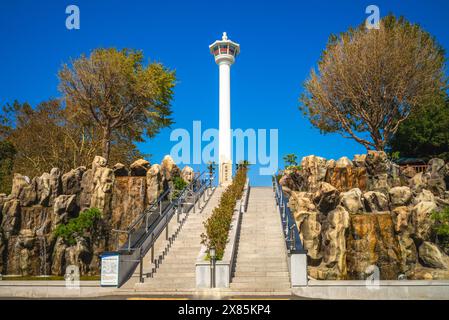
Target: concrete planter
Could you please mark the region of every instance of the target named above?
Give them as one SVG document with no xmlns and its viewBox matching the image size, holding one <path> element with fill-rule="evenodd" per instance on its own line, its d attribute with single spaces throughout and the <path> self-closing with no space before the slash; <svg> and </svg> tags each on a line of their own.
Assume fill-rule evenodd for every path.
<svg viewBox="0 0 449 320">
<path fill-rule="evenodd" d="M 288 253 L 288 266 L 290 275 L 290 279 L 292 287 L 303 287 L 308 285 L 307 261 L 307 253 Z"/>
<path fill-rule="evenodd" d="M 237 237 L 240 227 L 242 214 L 246 211 L 250 187 L 249 184 L 249 179 L 247 179 L 241 200 L 238 200 L 235 207 L 228 236 L 228 242 L 224 252 L 223 259 L 215 262 L 215 287 L 220 288 L 229 288 L 231 277 L 232 268 L 236 253 L 237 241 Z M 196 288 L 211 288 L 211 279 L 212 267 L 210 261 L 206 260 L 207 254 L 207 248 L 203 244 L 196 261 Z"/>
</svg>

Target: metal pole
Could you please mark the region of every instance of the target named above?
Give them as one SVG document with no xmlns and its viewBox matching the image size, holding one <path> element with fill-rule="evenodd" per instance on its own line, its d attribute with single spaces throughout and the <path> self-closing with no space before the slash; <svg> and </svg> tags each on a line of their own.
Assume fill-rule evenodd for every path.
<svg viewBox="0 0 449 320">
<path fill-rule="evenodd" d="M 216 260 L 214 257 L 213 262 L 213 288 L 217 287 L 216 286 Z"/>
<path fill-rule="evenodd" d="M 211 288 L 215 288 L 215 258 L 210 258 L 211 263 L 210 268 L 211 266 L 210 276 L 211 274 L 210 285 Z"/>
<path fill-rule="evenodd" d="M 146 214 L 145 217 L 145 228 L 147 229 L 145 229 L 147 233 L 148 229 L 148 214 Z"/>
<path fill-rule="evenodd" d="M 167 221 L 168 215 L 166 215 L 165 220 L 166 228 L 165 232 L 166 230 L 165 235 L 167 241 L 168 239 L 168 226 Z"/>
<path fill-rule="evenodd" d="M 152 233 L 151 238 L 152 247 L 151 248 L 151 262 L 154 263 L 154 233 Z"/>
<path fill-rule="evenodd" d="M 139 257 L 140 255 L 140 262 L 139 279 L 140 283 L 143 283 L 144 282 L 143 275 L 143 263 L 142 248 L 140 248 Z"/>
</svg>

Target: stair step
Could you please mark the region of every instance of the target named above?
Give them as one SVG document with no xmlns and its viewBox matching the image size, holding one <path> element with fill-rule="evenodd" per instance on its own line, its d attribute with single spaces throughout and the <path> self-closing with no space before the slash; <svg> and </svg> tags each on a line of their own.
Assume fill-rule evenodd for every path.
<svg viewBox="0 0 449 320">
<path fill-rule="evenodd" d="M 268 188 L 252 188 L 250 195 L 248 211 L 244 213 L 238 240 L 237 256 L 233 272 L 233 276 L 231 284 L 231 289 L 240 291 L 263 291 L 288 290 L 290 287 L 290 283 L 285 245 L 279 213 L 275 205 L 274 195 L 272 190 Z"/>
<path fill-rule="evenodd" d="M 178 277 L 182 278 L 187 277 L 195 277 L 195 270 L 193 269 L 189 272 L 184 272 L 187 270 L 176 271 L 172 271 L 162 268 L 156 272 L 154 276 L 154 278 L 158 278 L 163 276 L 166 277 Z"/>
<path fill-rule="evenodd" d="M 251 192 L 248 211 L 244 213 L 238 239 L 234 270 L 230 289 L 223 290 L 241 292 L 273 292 L 290 294 L 290 285 L 285 246 L 279 214 L 275 205 L 273 193 L 270 188 L 253 188 Z M 217 189 L 213 197 L 209 200 L 202 213 L 190 213 L 180 232 L 152 278 L 145 278 L 145 283 L 135 285 L 135 290 L 139 291 L 166 292 L 180 291 L 184 290 L 189 292 L 195 290 L 195 263 L 201 248 L 201 234 L 205 231 L 203 222 L 210 216 L 212 209 L 216 207 L 221 194 L 222 189 Z M 151 270 L 153 264 L 149 261 L 145 261 L 144 270 Z M 165 248 L 160 245 L 159 252 Z M 156 259 L 159 254 L 155 252 Z"/>
<path fill-rule="evenodd" d="M 234 272 L 235 276 L 244 278 L 249 277 L 268 277 L 272 278 L 283 277 L 289 278 L 289 272 L 287 271 L 249 271 L 251 272 L 245 271 L 238 271 Z"/>
<path fill-rule="evenodd" d="M 145 281 L 146 282 L 150 284 L 152 282 L 160 284 L 187 284 L 194 283 L 194 278 L 190 278 L 170 277 L 158 277 L 156 272 L 153 278 L 146 278 Z"/>
<path fill-rule="evenodd" d="M 138 288 L 141 289 L 149 290 L 156 289 L 161 289 L 163 288 L 167 289 L 169 288 L 178 290 L 183 289 L 190 289 L 195 288 L 195 283 L 193 282 L 187 283 L 183 283 L 163 282 L 165 283 L 159 282 L 146 282 L 143 284 L 139 284 Z"/>
<path fill-rule="evenodd" d="M 256 283 L 237 282 L 233 281 L 230 286 L 233 289 L 241 289 L 245 288 L 250 289 L 262 289 L 266 290 L 275 289 L 286 289 L 290 288 L 290 283 L 288 282 L 264 282 L 260 281 Z"/>
<path fill-rule="evenodd" d="M 281 283 L 289 285 L 291 283 L 288 281 L 282 281 L 284 277 L 268 277 L 270 276 L 259 277 L 253 276 L 255 277 L 249 276 L 244 276 L 246 277 L 238 276 L 240 277 L 235 277 L 232 282 L 233 283 L 258 283 L 269 284 L 276 283 L 274 284 Z"/>
</svg>

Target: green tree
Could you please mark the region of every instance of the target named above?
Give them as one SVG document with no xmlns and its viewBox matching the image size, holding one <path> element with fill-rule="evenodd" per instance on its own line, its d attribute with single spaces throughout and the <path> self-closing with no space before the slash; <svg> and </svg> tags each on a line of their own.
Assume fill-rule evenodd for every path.
<svg viewBox="0 0 449 320">
<path fill-rule="evenodd" d="M 75 245 L 77 237 L 81 237 L 85 236 L 92 231 L 95 227 L 96 222 L 100 220 L 102 216 L 102 214 L 100 210 L 96 208 L 90 208 L 80 213 L 78 217 L 70 219 L 66 224 L 59 224 L 54 231 L 55 237 L 61 237 L 67 244 L 71 245 Z"/>
<path fill-rule="evenodd" d="M 12 176 L 15 154 L 16 156 L 16 151 L 13 145 L 9 141 L 3 140 L 0 143 L 0 193 L 4 193 L 9 194 L 11 190 L 12 184 Z"/>
<path fill-rule="evenodd" d="M 396 132 L 401 124 L 420 106 L 440 93 L 446 84 L 444 72 L 445 62 L 445 52 L 432 36 L 418 25 L 409 22 L 405 19 L 389 15 L 381 20 L 379 29 L 367 29 L 364 24 L 359 27 L 337 35 L 332 35 L 318 63 L 318 71 L 312 70 L 310 77 L 305 83 L 305 91 L 301 98 L 301 109 L 310 120 L 312 124 L 324 133 L 339 133 L 360 143 L 368 149 L 384 150 L 390 139 Z"/>
<path fill-rule="evenodd" d="M 13 171 L 32 177 L 40 175 L 44 172 L 48 172 L 54 167 L 58 167 L 64 172 L 79 166 L 89 167 L 95 156 L 101 152 L 101 133 L 95 123 L 74 114 L 69 106 L 63 107 L 59 100 L 48 100 L 33 107 L 27 103 L 20 103 L 16 101 L 12 104 L 8 104 L 3 107 L 3 119 L 4 127 L 2 139 L 12 146 L 15 152 Z M 133 142 L 119 135 L 113 135 L 111 154 L 111 160 L 128 165 L 137 158 L 142 156 Z"/>
<path fill-rule="evenodd" d="M 188 184 L 181 176 L 175 176 L 173 179 L 173 186 L 174 190 L 172 192 L 172 199 L 177 199 L 180 195 L 181 193 Z"/>
<path fill-rule="evenodd" d="M 11 190 L 12 180 L 12 176 L 14 160 L 16 154 L 16 150 L 12 144 L 12 143 L 6 140 L 10 133 L 12 129 L 8 118 L 6 113 L 2 113 L 0 116 L 0 193 L 5 193 L 9 194 Z"/>
<path fill-rule="evenodd" d="M 90 118 L 101 130 L 102 154 L 109 161 L 112 138 L 114 134 L 124 137 L 131 141 L 142 142 L 145 136 L 152 137 L 162 128 L 172 124 L 170 103 L 173 96 L 173 88 L 175 84 L 175 73 L 159 63 L 151 63 L 144 67 L 143 62 L 143 52 L 126 49 L 120 51 L 114 48 L 108 49 L 96 49 L 87 58 L 84 54 L 69 65 L 64 65 L 59 73 L 60 89 L 65 96 L 66 103 L 73 106 L 74 111 Z"/>
<path fill-rule="evenodd" d="M 286 166 L 296 166 L 298 165 L 297 160 L 297 156 L 294 154 L 288 154 L 283 157 L 284 162 L 288 165 Z"/>
<path fill-rule="evenodd" d="M 431 217 L 433 224 L 432 228 L 435 233 L 437 240 L 447 254 L 449 253 L 449 207 L 446 207 L 441 210 L 432 212 Z"/>
<path fill-rule="evenodd" d="M 422 158 L 426 160 L 436 157 L 442 158 L 449 162 L 449 100 L 445 93 L 440 98 L 433 101 L 413 114 L 399 126 L 398 130 L 389 143 L 389 147 L 392 152 L 399 152 L 402 157 L 413 157 Z"/>
</svg>

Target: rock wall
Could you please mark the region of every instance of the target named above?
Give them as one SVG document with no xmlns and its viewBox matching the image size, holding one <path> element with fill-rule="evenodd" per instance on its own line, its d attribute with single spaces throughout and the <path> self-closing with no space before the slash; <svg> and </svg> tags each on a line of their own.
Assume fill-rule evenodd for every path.
<svg viewBox="0 0 449 320">
<path fill-rule="evenodd" d="M 367 155 L 356 155 L 352 161 L 345 157 L 336 161 L 314 156 L 309 156 L 302 159 L 301 168 L 286 170 L 280 179 L 284 192 L 290 197 L 289 204 L 295 218 L 303 245 L 308 252 L 309 276 L 316 279 L 366 279 L 373 271 L 375 267 L 379 268 L 381 279 L 394 279 L 405 277 L 412 279 L 449 279 L 449 258 L 444 251 L 448 249 L 439 247 L 430 216 L 433 211 L 449 206 L 449 165 L 440 159 L 432 159 L 426 172 L 416 174 L 411 168 L 401 172 L 398 166 L 390 162 L 384 152 L 369 151 Z"/>
<path fill-rule="evenodd" d="M 0 194 L 0 273 L 18 275 L 63 275 L 67 265 L 75 264 L 80 267 L 81 274 L 99 274 L 99 255 L 104 251 L 115 249 L 117 240 L 123 243 L 124 239 L 116 239 L 110 229 L 125 229 L 151 203 L 165 190 L 175 176 L 181 176 L 181 171 L 169 156 L 165 157 L 161 165 L 157 164 L 151 166 L 148 161 L 141 159 L 133 163 L 128 170 L 123 164 L 117 164 L 108 169 L 105 158 L 96 156 L 90 169 L 81 166 L 64 174 L 57 168 L 32 179 L 18 173 L 14 175 L 12 189 L 10 195 Z M 95 207 L 101 210 L 102 217 L 91 233 L 78 237 L 75 245 L 70 245 L 54 235 L 54 231 L 58 225 L 66 223 L 72 218 L 77 217 L 82 210 Z M 182 170 L 183 176 L 187 180 L 193 177 L 193 169 L 186 167 Z"/>
</svg>

